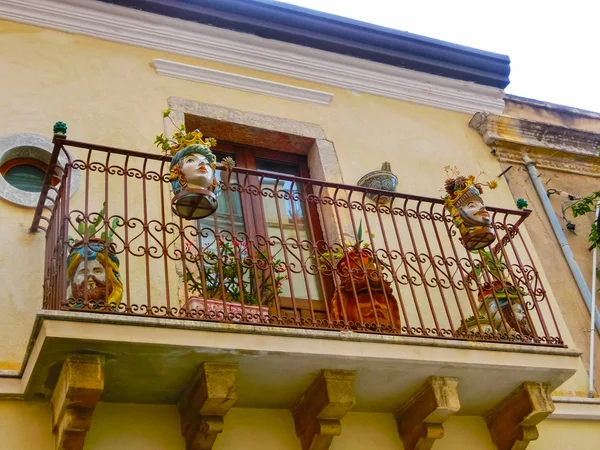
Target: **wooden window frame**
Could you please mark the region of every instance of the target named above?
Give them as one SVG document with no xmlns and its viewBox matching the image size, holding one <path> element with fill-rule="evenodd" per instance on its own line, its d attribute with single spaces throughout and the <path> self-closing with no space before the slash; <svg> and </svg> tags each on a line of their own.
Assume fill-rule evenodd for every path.
<svg viewBox="0 0 600 450">
<path fill-rule="evenodd" d="M 306 155 L 272 150 L 224 141 L 220 140 L 213 151 L 231 156 L 236 161 L 236 166 L 253 170 L 257 170 L 256 159 L 269 160 L 279 163 L 289 164 L 298 167 L 299 172 L 298 176 L 302 178 L 310 178 L 310 174 Z M 267 225 L 262 201 L 260 197 L 246 195 L 241 198 L 243 220 L 249 236 L 254 236 L 262 234 L 267 237 Z M 309 202 L 306 211 L 307 226 L 313 242 L 325 243 L 324 234 L 322 229 L 316 204 Z M 316 312 L 325 312 L 325 299 L 333 295 L 334 290 L 333 281 L 325 276 L 321 294 L 326 298 L 312 299 L 312 309 Z M 296 298 L 293 302 L 291 298 L 280 297 L 280 307 L 293 310 L 295 301 L 296 310 L 304 311 L 310 311 L 309 300 Z M 248 211 L 256 211 L 257 213 L 251 215 Z"/>
</svg>

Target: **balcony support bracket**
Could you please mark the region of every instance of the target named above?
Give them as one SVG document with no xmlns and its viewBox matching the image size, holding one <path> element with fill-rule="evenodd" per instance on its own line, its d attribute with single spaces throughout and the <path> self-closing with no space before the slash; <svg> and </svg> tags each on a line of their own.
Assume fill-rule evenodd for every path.
<svg viewBox="0 0 600 450">
<path fill-rule="evenodd" d="M 92 415 L 96 406 L 102 395 L 104 388 L 104 357 L 100 355 L 80 354 L 68 354 L 64 362 L 58 380 L 50 401 L 52 412 L 52 429 L 55 436 L 56 450 L 79 450 L 83 449 L 86 433 L 91 428 Z"/>
<path fill-rule="evenodd" d="M 554 411 L 554 405 L 552 401 L 549 385 L 536 382 L 526 382 L 495 406 L 485 413 L 484 418 L 489 430 L 492 440 L 499 450 L 524 450 L 532 440 L 536 440 L 539 435 L 536 426 Z"/>
<path fill-rule="evenodd" d="M 406 450 L 430 450 L 437 439 L 441 439 L 444 435 L 443 422 L 460 409 L 460 405 L 457 388 L 458 382 L 457 378 L 433 376 L 428 378 L 424 385 L 418 390 L 403 404 L 395 410 L 393 414 L 397 424 L 398 432 Z"/>
<path fill-rule="evenodd" d="M 180 399 L 179 408 L 181 423 L 181 431 L 186 441 L 186 450 L 211 450 L 217 438 L 224 428 L 224 417 L 237 401 L 236 381 L 238 368 L 236 364 L 203 363 L 199 371 L 198 375 L 186 390 Z"/>
<path fill-rule="evenodd" d="M 297 435 L 301 443 L 302 450 L 328 450 L 334 437 L 342 433 L 340 421 L 348 411 L 352 409 L 356 403 L 354 391 L 355 372 L 347 370 L 323 370 L 298 400 L 292 410 Z"/>
</svg>

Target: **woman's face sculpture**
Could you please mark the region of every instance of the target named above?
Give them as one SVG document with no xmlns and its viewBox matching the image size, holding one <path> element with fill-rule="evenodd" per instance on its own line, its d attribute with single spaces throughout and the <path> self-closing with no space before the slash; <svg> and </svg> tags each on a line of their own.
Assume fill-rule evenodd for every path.
<svg viewBox="0 0 600 450">
<path fill-rule="evenodd" d="M 486 209 L 484 203 L 480 197 L 472 197 L 466 204 L 462 205 L 459 209 L 461 215 L 465 221 L 465 225 L 476 225 L 489 226 L 491 222 L 491 218 L 489 213 Z"/>
<path fill-rule="evenodd" d="M 211 165 L 206 157 L 198 153 L 192 153 L 183 158 L 180 163 L 180 171 L 184 178 L 188 186 L 194 187 L 194 186 L 206 189 L 210 189 L 213 184 L 215 174 Z"/>
</svg>

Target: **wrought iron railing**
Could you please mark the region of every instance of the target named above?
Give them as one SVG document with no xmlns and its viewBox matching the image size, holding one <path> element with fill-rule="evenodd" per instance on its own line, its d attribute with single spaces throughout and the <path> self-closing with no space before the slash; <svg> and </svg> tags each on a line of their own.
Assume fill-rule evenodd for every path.
<svg viewBox="0 0 600 450">
<path fill-rule="evenodd" d="M 466 252 L 441 199 L 414 196 L 242 168 L 221 172 L 217 213 L 200 221 L 185 221 L 170 211 L 169 157 L 77 142 L 58 136 L 31 231 L 42 229 L 47 233 L 43 305 L 45 309 L 147 316 L 390 334 L 447 339 L 470 339 L 564 346 L 554 313 L 529 250 L 518 228 L 530 212 L 488 208 L 498 240 L 484 251 Z M 70 192 L 74 173 L 82 177 L 79 192 Z M 52 174 L 63 181 L 54 187 L 50 183 Z"/>
</svg>

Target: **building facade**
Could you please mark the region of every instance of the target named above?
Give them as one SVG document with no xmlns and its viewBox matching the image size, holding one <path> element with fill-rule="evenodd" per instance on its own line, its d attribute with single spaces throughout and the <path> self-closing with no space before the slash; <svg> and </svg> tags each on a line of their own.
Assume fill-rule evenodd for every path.
<svg viewBox="0 0 600 450">
<path fill-rule="evenodd" d="M 0 279 L 4 288 L 0 356 L 0 436 L 3 448 L 293 449 L 416 448 L 593 448 L 599 436 L 600 403 L 589 397 L 589 313 L 572 275 L 567 271 L 539 203 L 519 166 L 499 176 L 525 152 L 545 171 L 544 163 L 555 158 L 554 190 L 568 192 L 594 190 L 596 162 L 588 149 L 598 132 L 594 114 L 556 112 L 551 105 L 504 97 L 510 67 L 507 57 L 267 1 L 186 1 L 6 0 L 0 6 L 4 117 L 0 127 L 0 211 L 3 235 Z M 180 218 L 171 203 L 182 172 L 154 143 L 157 134 L 168 138 L 181 129 L 216 154 L 217 189 L 190 203 L 195 209 L 218 202 L 213 215 L 195 221 Z M 465 192 L 453 170 L 480 178 L 470 182 L 487 206 L 489 244 L 479 248 L 444 207 L 445 183 L 457 202 Z M 587 173 L 572 186 L 558 151 L 574 154 L 570 166 Z M 592 281 L 588 257 L 581 248 L 575 258 Z M 531 210 L 517 210 L 514 200 L 527 196 Z M 548 145 L 548 129 L 563 139 Z"/>
</svg>

